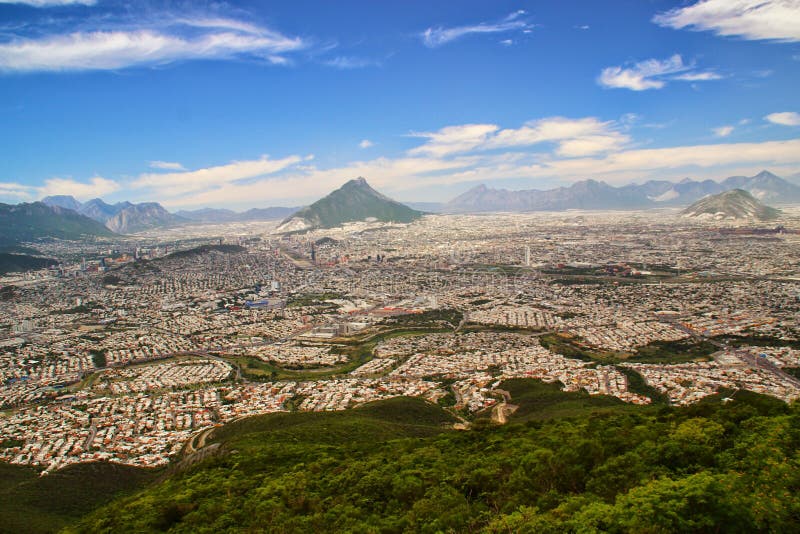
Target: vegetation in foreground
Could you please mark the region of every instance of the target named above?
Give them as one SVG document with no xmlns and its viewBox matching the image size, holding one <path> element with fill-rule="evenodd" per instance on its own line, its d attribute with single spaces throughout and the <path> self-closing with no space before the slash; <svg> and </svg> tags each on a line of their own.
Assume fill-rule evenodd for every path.
<svg viewBox="0 0 800 534">
<path fill-rule="evenodd" d="M 418 399 L 392 399 L 342 413 L 270 415 L 244 420 L 225 427 L 213 438 L 222 444 L 223 453 L 132 496 L 121 499 L 87 516 L 68 532 L 211 532 L 254 531 L 291 532 L 597 532 L 715 532 L 792 531 L 800 520 L 800 407 L 740 390 L 728 404 L 715 399 L 686 408 L 576 405 L 574 395 L 559 399 L 552 389 L 529 380 L 504 385 L 518 394 L 520 422 L 497 427 L 484 420 L 468 431 L 443 430 L 450 417 L 441 409 Z M 565 402 L 573 404 L 572 417 L 535 420 L 536 405 L 549 411 Z"/>
</svg>

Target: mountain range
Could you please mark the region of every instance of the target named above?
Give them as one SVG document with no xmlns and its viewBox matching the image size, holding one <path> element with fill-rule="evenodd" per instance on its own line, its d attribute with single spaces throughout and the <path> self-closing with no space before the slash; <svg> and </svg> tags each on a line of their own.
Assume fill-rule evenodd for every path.
<svg viewBox="0 0 800 534">
<path fill-rule="evenodd" d="M 423 213 L 391 199 L 372 188 L 362 176 L 348 182 L 325 197 L 298 211 L 283 221 L 278 228 L 278 232 L 288 232 L 305 231 L 317 228 L 330 228 L 339 226 L 347 222 L 370 220 L 406 223 L 419 219 Z"/>
<path fill-rule="evenodd" d="M 682 216 L 691 218 L 720 220 L 725 219 L 753 219 L 761 221 L 772 220 L 780 216 L 780 210 L 764 205 L 748 192 L 741 189 L 733 189 L 719 194 L 706 197 L 697 201 L 683 211 Z"/>
<path fill-rule="evenodd" d="M 569 186 L 546 190 L 526 190 L 514 191 L 490 188 L 484 185 L 477 186 L 460 195 L 443 205 L 441 211 L 455 213 L 506 211 L 553 211 L 569 209 L 639 209 L 686 206 L 704 197 L 733 189 L 745 190 L 761 201 L 776 203 L 800 203 L 800 187 L 767 171 L 763 171 L 752 177 L 732 176 L 719 183 L 713 180 L 695 181 L 687 178 L 678 183 L 652 180 L 644 183 L 615 187 L 601 181 L 591 180 L 580 181 Z"/>
<path fill-rule="evenodd" d="M 155 228 L 176 225 L 186 221 L 182 218 L 170 213 L 159 204 L 154 202 L 135 204 L 126 201 L 113 204 L 109 204 L 98 198 L 82 203 L 71 196 L 65 195 L 45 197 L 42 201 L 45 205 L 70 210 L 99 222 L 115 233 L 132 233 Z"/>
<path fill-rule="evenodd" d="M 300 207 L 269 207 L 267 208 L 254 208 L 241 213 L 226 209 L 205 208 L 196 210 L 184 210 L 176 212 L 176 215 L 189 221 L 205 223 L 244 222 L 248 221 L 271 220 L 283 219 L 298 211 Z"/>
<path fill-rule="evenodd" d="M 7 246 L 23 242 L 29 242 L 45 238 L 55 238 L 71 240 L 75 240 L 87 237 L 108 237 L 113 236 L 112 231 L 102 224 L 71 209 L 67 209 L 57 206 L 49 206 L 41 202 L 33 202 L 14 205 L 0 204 L 0 245 Z"/>
</svg>

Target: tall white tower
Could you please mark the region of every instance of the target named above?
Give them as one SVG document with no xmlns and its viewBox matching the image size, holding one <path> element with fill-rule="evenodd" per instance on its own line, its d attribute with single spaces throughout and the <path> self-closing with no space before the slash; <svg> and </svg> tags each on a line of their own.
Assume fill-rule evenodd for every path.
<svg viewBox="0 0 800 534">
<path fill-rule="evenodd" d="M 525 248 L 525 266 L 530 266 L 531 262 L 531 254 L 530 247 L 526 245 Z"/>
</svg>

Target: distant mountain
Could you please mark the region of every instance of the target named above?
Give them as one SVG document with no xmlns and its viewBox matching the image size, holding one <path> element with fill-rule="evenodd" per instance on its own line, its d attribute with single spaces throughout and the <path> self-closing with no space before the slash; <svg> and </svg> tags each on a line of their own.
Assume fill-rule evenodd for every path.
<svg viewBox="0 0 800 534">
<path fill-rule="evenodd" d="M 603 182 L 592 180 L 585 180 L 569 186 L 548 190 L 534 190 L 512 191 L 501 189 L 493 189 L 480 185 L 457 197 L 444 205 L 443 211 L 448 212 L 525 211 L 579 209 L 628 209 L 639 208 L 653 203 L 638 191 L 629 187 L 617 188 Z"/>
<path fill-rule="evenodd" d="M 95 198 L 81 205 L 78 211 L 82 214 L 101 222 L 106 223 L 109 219 L 113 217 L 123 210 L 132 206 L 132 203 L 126 201 L 117 203 L 113 205 L 108 204 L 99 198 Z"/>
<path fill-rule="evenodd" d="M 673 207 L 686 206 L 708 195 L 714 195 L 735 188 L 746 190 L 759 199 L 777 203 L 800 203 L 800 187 L 765 170 L 752 177 L 730 177 L 720 183 L 712 180 L 695 181 L 688 178 L 676 183 L 661 180 L 616 187 L 594 180 L 586 180 L 569 186 L 548 190 L 533 190 L 511 191 L 503 189 L 493 189 L 480 185 L 460 195 L 444 205 L 443 211 L 452 213 L 469 212 L 558 210 L 571 209 L 644 209 L 658 207 Z"/>
<path fill-rule="evenodd" d="M 108 237 L 114 235 L 111 231 L 100 223 L 69 209 L 57 206 L 49 206 L 41 202 L 14 205 L 0 204 L 0 244 L 4 245 L 32 241 L 45 238 L 56 238 L 70 240 L 77 240 L 88 237 Z"/>
<path fill-rule="evenodd" d="M 225 209 L 203 208 L 204 209 L 190 210 L 182 210 L 175 213 L 175 215 L 187 220 L 188 221 L 206 223 L 231 222 L 237 220 L 240 214 L 231 210 Z"/>
<path fill-rule="evenodd" d="M 405 204 L 413 209 L 424 212 L 433 213 L 438 213 L 442 212 L 445 204 L 441 202 L 423 202 L 406 202 Z"/>
<path fill-rule="evenodd" d="M 266 208 L 254 208 L 241 213 L 226 209 L 222 209 L 206 208 L 194 210 L 184 210 L 176 212 L 176 215 L 188 221 L 202 223 L 223 223 L 227 222 L 266 221 L 283 219 L 297 212 L 301 208 L 273 207 Z"/>
<path fill-rule="evenodd" d="M 41 202 L 50 207 L 59 207 L 76 211 L 80 210 L 81 203 L 72 196 L 68 195 L 56 195 L 54 196 L 48 196 L 42 199 Z"/>
<path fill-rule="evenodd" d="M 172 214 L 166 210 L 158 203 L 151 202 L 149 203 L 142 203 L 128 206 L 106 221 L 106 226 L 110 229 L 118 233 L 133 233 L 161 227 L 177 225 L 186 221 L 182 218 Z"/>
<path fill-rule="evenodd" d="M 369 220 L 373 219 L 384 222 L 397 222 L 408 223 L 420 218 L 423 214 L 383 195 L 372 188 L 364 178 L 360 177 L 346 183 L 338 189 L 307 207 L 300 210 L 282 222 L 277 231 L 284 232 L 302 231 L 318 228 L 330 228 L 340 226 L 344 223 L 349 222 Z"/>
<path fill-rule="evenodd" d="M 239 219 L 244 221 L 267 220 L 274 220 L 283 219 L 292 215 L 300 210 L 300 207 L 269 207 L 267 208 L 253 208 L 239 215 Z"/>
<path fill-rule="evenodd" d="M 691 218 L 708 219 L 753 219 L 763 221 L 776 219 L 780 214 L 780 210 L 766 206 L 760 202 L 747 191 L 740 189 L 733 189 L 722 193 L 704 198 L 694 203 L 682 212 L 683 216 Z"/>
<path fill-rule="evenodd" d="M 171 214 L 158 203 L 147 203 L 135 204 L 125 201 L 110 205 L 98 197 L 83 204 L 71 196 L 62 195 L 46 197 L 42 202 L 52 207 L 57 207 L 73 211 L 103 224 L 109 229 L 117 233 L 131 233 L 166 226 L 170 226 L 186 222 L 186 219 Z"/>
</svg>

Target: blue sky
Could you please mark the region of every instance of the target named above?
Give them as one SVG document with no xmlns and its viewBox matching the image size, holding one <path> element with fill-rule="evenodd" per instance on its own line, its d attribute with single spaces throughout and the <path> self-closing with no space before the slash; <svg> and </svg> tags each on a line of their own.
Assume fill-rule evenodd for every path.
<svg viewBox="0 0 800 534">
<path fill-rule="evenodd" d="M 766 168 L 787 176 L 800 169 L 800 0 L 577 1 L 273 2 L 192 2 L 89 0 L 0 0 L 0 202 L 32 201 L 48 194 L 74 194 L 78 199 L 155 200 L 172 209 L 210 206 L 240 208 L 306 203 L 360 174 L 381 190 L 401 200 L 444 201 L 479 183 L 508 188 L 547 188 L 593 177 L 617 185 L 654 179 L 721 178 Z"/>
</svg>

